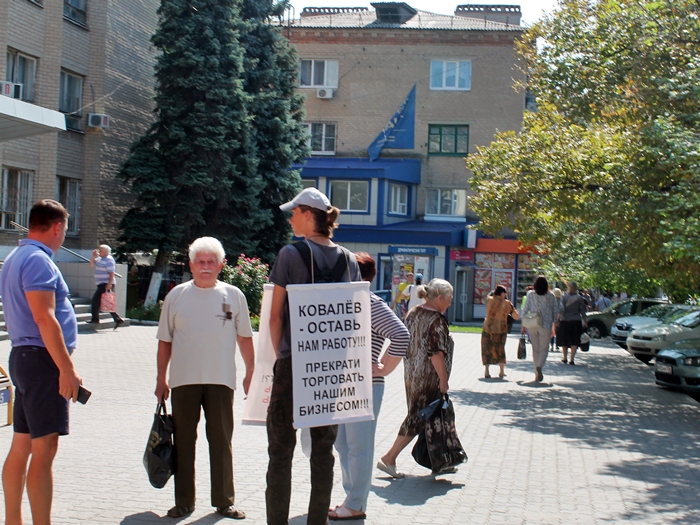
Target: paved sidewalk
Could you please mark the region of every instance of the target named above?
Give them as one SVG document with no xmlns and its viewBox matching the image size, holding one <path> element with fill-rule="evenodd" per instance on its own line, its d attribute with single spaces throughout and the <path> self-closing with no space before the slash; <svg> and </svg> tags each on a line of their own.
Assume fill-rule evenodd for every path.
<svg viewBox="0 0 700 525">
<path fill-rule="evenodd" d="M 652 370 L 615 346 L 593 346 L 590 353 L 578 355 L 577 366 L 562 365 L 555 354 L 550 354 L 543 384 L 530 383 L 534 375 L 530 361 L 515 360 L 517 338 L 508 339 L 507 381 L 482 379 L 479 334 L 455 334 L 455 361 L 450 385 L 459 434 L 470 460 L 454 475 L 433 479 L 427 471 L 413 462 L 408 448 L 399 458 L 399 469 L 409 474 L 408 478 L 391 481 L 375 470 L 365 524 L 509 524 L 700 523 L 700 406 L 687 396 L 654 386 Z M 87 388 L 94 392 L 88 405 L 71 407 L 71 436 L 61 438 L 55 466 L 54 524 L 210 524 L 229 521 L 213 513 L 209 503 L 208 457 L 203 424 L 199 431 L 197 511 L 185 520 L 162 517 L 173 502 L 172 481 L 162 491 L 150 487 L 141 460 L 155 407 L 155 327 L 133 326 L 124 330 L 81 334 L 74 360 Z M 236 428 L 234 432 L 235 476 L 238 505 L 248 513 L 248 524 L 265 524 L 264 490 L 267 463 L 265 427 L 239 425 L 243 403 L 242 388 L 235 396 Z M 406 410 L 401 367 L 389 377 L 377 432 L 377 457 L 390 447 Z M 305 525 L 309 491 L 309 464 L 298 446 L 294 467 L 291 525 Z M 12 436 L 11 427 L 0 428 L 0 462 L 4 457 Z M 341 503 L 344 497 L 337 463 L 332 505 Z M 7 363 L 9 342 L 0 342 L 0 363 Z M 25 523 L 31 523 L 29 508 L 25 500 Z"/>
</svg>

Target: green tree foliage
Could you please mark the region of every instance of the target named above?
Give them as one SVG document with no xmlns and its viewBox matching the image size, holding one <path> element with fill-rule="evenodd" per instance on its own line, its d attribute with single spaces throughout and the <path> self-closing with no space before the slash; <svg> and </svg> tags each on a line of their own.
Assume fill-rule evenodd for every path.
<svg viewBox="0 0 700 525">
<path fill-rule="evenodd" d="M 289 240 L 291 232 L 286 215 L 279 209 L 279 204 L 289 201 L 301 190 L 300 179 L 297 172 L 290 172 L 292 164 L 301 162 L 308 153 L 306 128 L 302 123 L 304 119 L 303 107 L 304 96 L 297 93 L 298 75 L 298 56 L 281 32 L 281 28 L 270 23 L 273 18 L 282 16 L 288 1 L 275 3 L 271 0 L 242 0 L 241 16 L 242 20 L 241 43 L 244 48 L 244 88 L 251 98 L 249 112 L 252 118 L 250 133 L 251 149 L 258 160 L 257 171 L 262 180 L 262 188 L 259 195 L 261 209 L 268 213 L 268 224 L 255 230 L 254 238 L 259 246 L 254 253 L 268 263 L 272 263 L 277 253 Z"/>
<path fill-rule="evenodd" d="M 494 142 L 466 161 L 474 175 L 470 182 L 476 193 L 470 204 L 481 217 L 483 229 L 493 234 L 505 228 L 514 228 L 525 242 L 538 244 L 563 264 L 556 264 L 567 279 L 583 272 L 604 280 L 597 285 L 613 288 L 636 283 L 646 291 L 659 283 L 682 299 L 684 294 L 700 288 L 700 221 L 698 214 L 700 175 L 700 7 L 696 1 L 603 0 L 599 1 L 564 0 L 559 10 L 528 30 L 519 45 L 529 77 L 529 85 L 538 98 L 538 112 L 525 114 L 522 131 L 498 134 Z M 579 258 L 589 258 L 584 264 L 575 264 Z"/>
<path fill-rule="evenodd" d="M 305 152 L 300 99 L 295 93 L 297 62 L 277 29 L 266 23 L 281 8 L 265 1 L 239 0 L 163 0 L 159 9 L 159 26 L 151 41 L 160 52 L 156 65 L 156 121 L 134 145 L 119 175 L 137 196 L 136 205 L 126 213 L 121 223 L 123 250 L 159 249 L 156 270 L 162 267 L 171 251 L 183 252 L 195 238 L 205 235 L 219 238 L 228 253 L 260 253 L 267 259 L 280 248 L 288 236 L 289 227 L 276 207 L 290 198 L 299 187 L 299 177 L 287 171 L 292 162 L 300 160 Z"/>
</svg>

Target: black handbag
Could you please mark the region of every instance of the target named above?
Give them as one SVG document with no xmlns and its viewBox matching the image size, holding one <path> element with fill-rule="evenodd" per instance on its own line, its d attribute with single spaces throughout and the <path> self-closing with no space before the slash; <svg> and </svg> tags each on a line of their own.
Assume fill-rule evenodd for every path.
<svg viewBox="0 0 700 525">
<path fill-rule="evenodd" d="M 163 488 L 169 479 L 175 472 L 175 458 L 173 442 L 174 425 L 172 416 L 167 413 L 167 409 L 164 402 L 160 402 L 157 407 L 145 452 L 143 458 L 143 463 L 148 475 L 149 480 L 152 486 L 156 488 Z"/>
<path fill-rule="evenodd" d="M 444 396 L 436 400 L 419 412 L 419 416 L 425 421 L 425 430 L 419 434 L 418 440 L 412 451 L 412 455 L 418 464 L 431 469 L 434 474 L 451 470 L 468 459 L 466 453 L 462 447 L 456 432 L 454 408 L 446 393 Z"/>
<path fill-rule="evenodd" d="M 519 340 L 518 347 L 517 358 L 521 360 L 526 359 L 527 355 L 526 348 L 526 340 L 525 336 L 521 336 Z"/>
</svg>

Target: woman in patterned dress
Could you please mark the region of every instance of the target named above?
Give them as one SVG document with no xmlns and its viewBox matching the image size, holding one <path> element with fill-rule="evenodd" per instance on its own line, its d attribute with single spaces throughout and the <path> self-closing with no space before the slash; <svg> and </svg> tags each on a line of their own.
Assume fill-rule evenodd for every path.
<svg viewBox="0 0 700 525">
<path fill-rule="evenodd" d="M 489 365 L 497 363 L 500 367 L 499 378 L 505 378 L 504 367 L 506 363 L 505 346 L 508 330 L 507 317 L 510 313 L 516 321 L 519 317 L 517 311 L 507 297 L 506 287 L 498 285 L 487 299 L 486 308 L 486 317 L 483 325 L 481 342 L 482 362 L 485 368 L 484 378 L 490 378 Z"/>
<path fill-rule="evenodd" d="M 453 293 L 453 286 L 443 279 L 432 279 L 428 285 L 418 287 L 418 297 L 425 299 L 425 303 L 412 309 L 406 317 L 405 322 L 411 337 L 404 364 L 404 376 L 408 409 L 408 413 L 399 430 L 397 438 L 391 448 L 377 463 L 377 468 L 395 478 L 400 478 L 406 476 L 396 471 L 396 459 L 401 452 L 425 426 L 425 422 L 419 418 L 418 412 L 440 396 L 448 392 L 448 381 L 451 370 L 454 344 L 449 332 L 448 322 L 443 314 L 451 304 Z"/>
</svg>

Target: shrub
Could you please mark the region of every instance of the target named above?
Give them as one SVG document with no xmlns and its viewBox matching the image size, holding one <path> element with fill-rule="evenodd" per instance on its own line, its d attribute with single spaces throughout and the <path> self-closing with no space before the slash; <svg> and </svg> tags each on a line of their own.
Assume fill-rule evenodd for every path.
<svg viewBox="0 0 700 525">
<path fill-rule="evenodd" d="M 247 300 L 250 313 L 257 316 L 260 312 L 264 284 L 268 283 L 268 276 L 269 268 L 267 264 L 262 263 L 260 259 L 256 258 L 249 258 L 242 254 L 238 258 L 236 267 L 226 264 L 223 269 L 220 275 L 220 279 L 239 288 L 244 294 Z"/>
<path fill-rule="evenodd" d="M 163 301 L 158 301 L 158 302 L 146 308 L 142 302 L 136 307 L 127 310 L 126 317 L 132 319 L 155 321 L 159 321 Z"/>
</svg>

